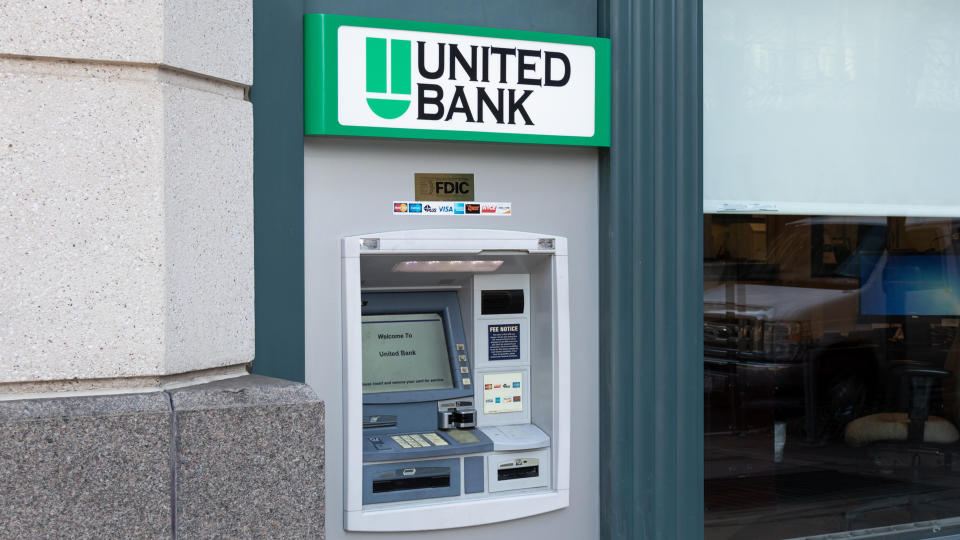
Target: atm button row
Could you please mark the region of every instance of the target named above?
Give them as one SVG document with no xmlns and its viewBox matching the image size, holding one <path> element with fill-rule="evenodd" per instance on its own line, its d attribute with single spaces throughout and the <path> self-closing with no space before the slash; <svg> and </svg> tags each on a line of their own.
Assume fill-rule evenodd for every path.
<svg viewBox="0 0 960 540">
<path fill-rule="evenodd" d="M 445 446 L 449 444 L 435 433 L 429 433 L 421 435 L 419 434 L 405 435 L 395 435 L 390 437 L 403 449 L 428 447 L 435 446 Z"/>
</svg>

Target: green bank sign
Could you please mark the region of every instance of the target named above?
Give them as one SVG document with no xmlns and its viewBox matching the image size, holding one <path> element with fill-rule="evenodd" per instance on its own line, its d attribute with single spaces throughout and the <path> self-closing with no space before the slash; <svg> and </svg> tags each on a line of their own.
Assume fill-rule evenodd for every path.
<svg viewBox="0 0 960 540">
<path fill-rule="evenodd" d="M 610 45 L 607 39 L 439 24 L 308 13 L 304 18 L 304 106 L 305 135 L 336 135 L 600 146 L 610 146 Z"/>
</svg>

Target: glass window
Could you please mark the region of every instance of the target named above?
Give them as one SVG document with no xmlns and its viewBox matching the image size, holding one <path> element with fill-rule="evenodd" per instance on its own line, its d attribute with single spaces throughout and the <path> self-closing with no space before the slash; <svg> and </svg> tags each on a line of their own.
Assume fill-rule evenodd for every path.
<svg viewBox="0 0 960 540">
<path fill-rule="evenodd" d="M 960 365 L 960 219 L 939 218 L 710 214 L 704 218 L 704 276 L 705 538 L 788 538 L 917 522 L 960 515 L 960 386 L 956 383 Z"/>
<path fill-rule="evenodd" d="M 703 0 L 704 207 L 706 212 L 739 211 L 790 214 L 960 216 L 960 183 L 956 179 L 960 133 L 960 2 L 909 1 L 904 2 L 809 0 L 791 2 L 762 0 Z"/>
</svg>

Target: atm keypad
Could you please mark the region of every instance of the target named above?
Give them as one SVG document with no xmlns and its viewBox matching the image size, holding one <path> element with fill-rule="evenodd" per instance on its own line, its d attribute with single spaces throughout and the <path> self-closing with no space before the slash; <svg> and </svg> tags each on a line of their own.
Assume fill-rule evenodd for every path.
<svg viewBox="0 0 960 540">
<path fill-rule="evenodd" d="M 407 449 L 412 447 L 407 441 L 400 436 L 392 436 L 391 438 L 402 448 Z"/>
<path fill-rule="evenodd" d="M 435 446 L 445 446 L 449 444 L 435 433 L 427 433 L 422 435 Z"/>
<path fill-rule="evenodd" d="M 410 437 L 421 447 L 431 446 L 430 445 L 430 443 L 429 443 L 425 440 L 418 434 L 414 434 L 409 436 Z"/>
<path fill-rule="evenodd" d="M 422 434 L 414 434 L 394 435 L 389 437 L 403 449 L 416 448 L 422 448 L 434 446 L 446 446 L 450 444 L 435 433 L 424 433 Z M 371 437 L 371 441 L 379 450 L 383 447 L 375 443 Z"/>
</svg>

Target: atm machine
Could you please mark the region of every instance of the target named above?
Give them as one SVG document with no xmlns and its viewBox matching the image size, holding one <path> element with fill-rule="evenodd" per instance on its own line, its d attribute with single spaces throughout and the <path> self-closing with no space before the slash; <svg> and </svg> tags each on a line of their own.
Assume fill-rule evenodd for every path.
<svg viewBox="0 0 960 540">
<path fill-rule="evenodd" d="M 348 531 L 408 531 L 450 528 L 509 520 L 559 509 L 568 506 L 570 454 L 570 359 L 566 239 L 555 235 L 495 230 L 447 229 L 385 232 L 342 238 L 342 289 L 345 500 L 344 523 Z"/>
</svg>

